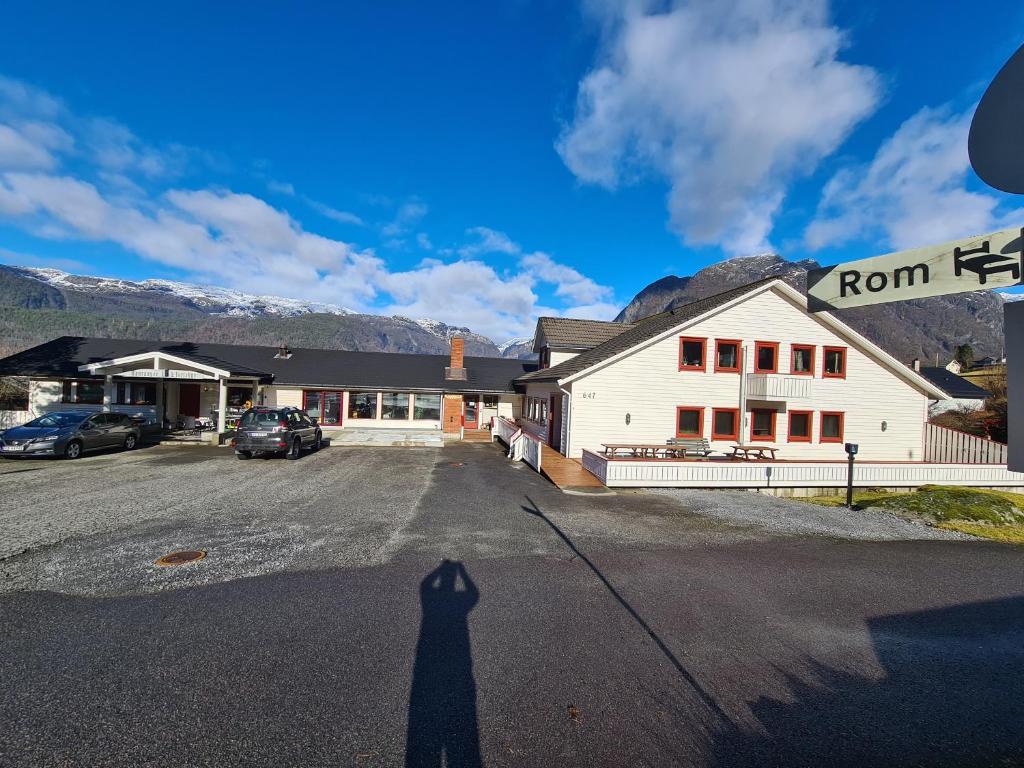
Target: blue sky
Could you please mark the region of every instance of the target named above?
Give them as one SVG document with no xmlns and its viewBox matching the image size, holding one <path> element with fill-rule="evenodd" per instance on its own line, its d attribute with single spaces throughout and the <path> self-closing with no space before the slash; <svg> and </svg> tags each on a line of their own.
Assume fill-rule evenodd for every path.
<svg viewBox="0 0 1024 768">
<path fill-rule="evenodd" d="M 365 311 L 437 318 L 502 339 L 529 333 L 538 313 L 608 318 L 646 284 L 667 274 L 687 274 L 721 259 L 766 250 L 828 263 L 995 229 L 1024 220 L 1018 200 L 985 188 L 968 169 L 965 130 L 983 88 L 1024 37 L 1024 9 L 1019 2 L 880 3 L 807 0 L 696 0 L 676 3 L 635 0 L 519 1 L 504 3 L 179 3 L 159 9 L 148 3 L 24 3 L 5 8 L 0 29 L 0 261 L 130 278 L 163 277 L 331 302 Z"/>
</svg>

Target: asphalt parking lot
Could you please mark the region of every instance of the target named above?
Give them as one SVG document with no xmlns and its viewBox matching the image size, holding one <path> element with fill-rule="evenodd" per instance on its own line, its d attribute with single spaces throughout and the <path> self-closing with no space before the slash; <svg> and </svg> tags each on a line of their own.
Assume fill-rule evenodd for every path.
<svg viewBox="0 0 1024 768">
<path fill-rule="evenodd" d="M 0 461 L 0 765 L 441 765 L 442 753 L 450 765 L 1017 765 L 1024 761 L 1024 551 L 988 542 L 945 540 L 868 541 L 774 530 L 723 521 L 673 496 L 632 492 L 593 497 L 564 495 L 523 465 L 509 465 L 493 445 L 466 445 L 437 449 L 330 449 L 295 461 L 236 461 L 226 449 L 157 447 L 66 462 Z M 152 560 L 179 547 L 205 549 L 207 558 L 187 565 L 159 569 Z"/>
</svg>

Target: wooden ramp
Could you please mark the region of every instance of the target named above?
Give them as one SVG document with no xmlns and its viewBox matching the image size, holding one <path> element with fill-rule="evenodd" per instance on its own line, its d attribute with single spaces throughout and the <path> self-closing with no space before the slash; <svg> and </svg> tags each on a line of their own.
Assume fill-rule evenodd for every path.
<svg viewBox="0 0 1024 768">
<path fill-rule="evenodd" d="M 578 461 L 566 457 L 545 444 L 541 444 L 541 473 L 561 489 L 600 489 L 605 487 L 598 478 L 584 469 Z"/>
<path fill-rule="evenodd" d="M 486 429 L 465 429 L 463 433 L 463 442 L 478 443 L 488 443 L 492 442 L 490 430 Z"/>
</svg>

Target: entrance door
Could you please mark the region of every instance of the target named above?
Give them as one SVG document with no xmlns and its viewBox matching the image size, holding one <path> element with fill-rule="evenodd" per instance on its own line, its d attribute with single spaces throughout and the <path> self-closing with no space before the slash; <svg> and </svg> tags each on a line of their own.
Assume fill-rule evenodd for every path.
<svg viewBox="0 0 1024 768">
<path fill-rule="evenodd" d="M 548 419 L 549 425 L 549 434 L 548 443 L 550 447 L 560 452 L 561 448 L 561 443 L 562 394 L 553 394 L 550 399 Z"/>
<path fill-rule="evenodd" d="M 179 413 L 186 416 L 200 417 L 200 385 L 196 384 L 187 384 L 183 383 L 179 385 Z"/>
<path fill-rule="evenodd" d="M 467 429 L 478 429 L 479 425 L 479 404 L 475 395 L 466 395 L 464 398 L 464 427 Z"/>
</svg>

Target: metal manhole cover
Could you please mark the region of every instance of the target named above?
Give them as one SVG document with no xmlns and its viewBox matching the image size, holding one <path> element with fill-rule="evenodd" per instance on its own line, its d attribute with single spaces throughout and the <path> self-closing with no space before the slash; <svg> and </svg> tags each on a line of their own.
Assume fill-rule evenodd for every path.
<svg viewBox="0 0 1024 768">
<path fill-rule="evenodd" d="M 449 462 L 448 465 L 449 467 L 458 468 L 465 466 L 465 462 Z"/>
<path fill-rule="evenodd" d="M 154 561 L 155 565 L 160 566 L 174 566 L 196 561 L 203 559 L 207 553 L 203 550 L 186 550 L 184 551 L 178 551 L 167 554 Z"/>
</svg>

